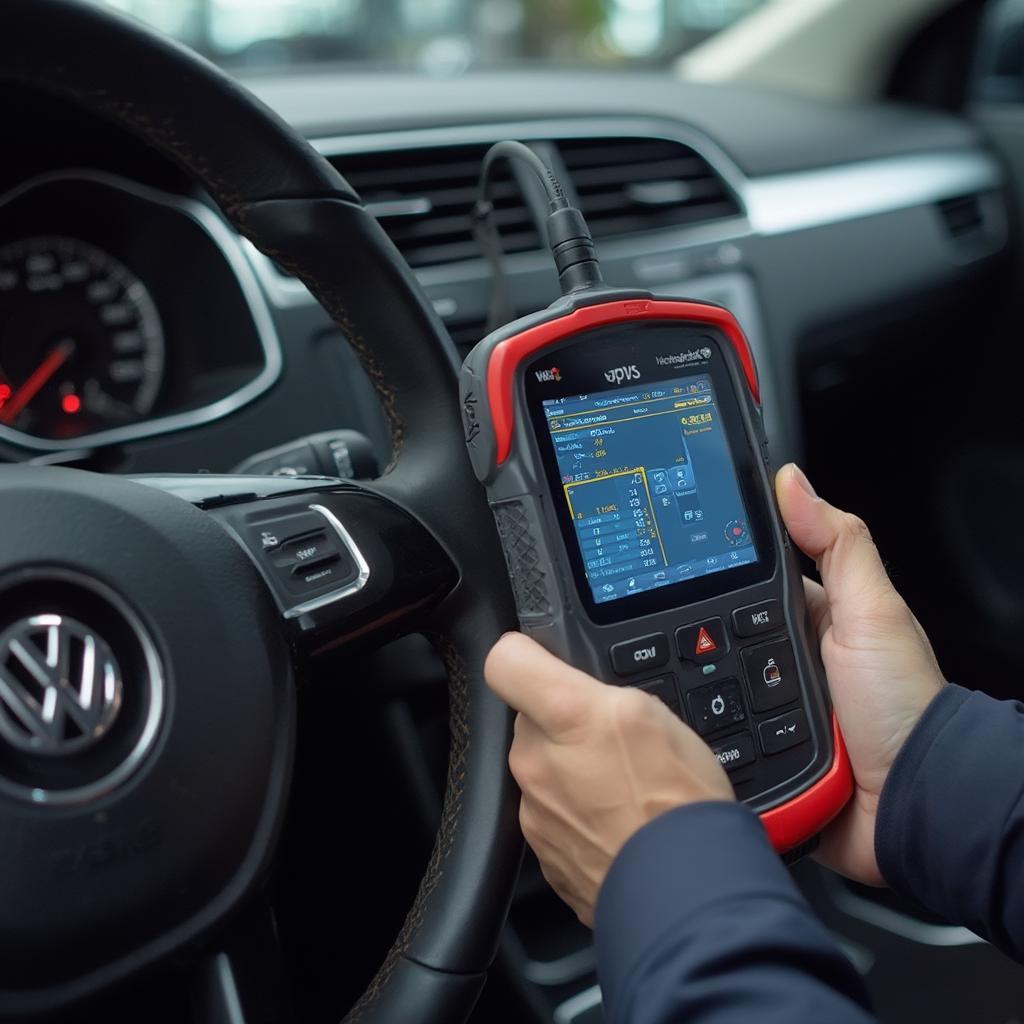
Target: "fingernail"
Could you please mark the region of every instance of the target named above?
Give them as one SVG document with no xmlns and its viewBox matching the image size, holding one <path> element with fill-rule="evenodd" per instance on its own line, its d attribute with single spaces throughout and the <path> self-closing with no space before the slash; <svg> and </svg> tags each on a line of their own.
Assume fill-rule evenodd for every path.
<svg viewBox="0 0 1024 1024">
<path fill-rule="evenodd" d="M 801 468 L 794 463 L 792 469 L 794 478 L 801 488 L 812 498 L 817 498 L 818 496 L 808 478 Z"/>
</svg>

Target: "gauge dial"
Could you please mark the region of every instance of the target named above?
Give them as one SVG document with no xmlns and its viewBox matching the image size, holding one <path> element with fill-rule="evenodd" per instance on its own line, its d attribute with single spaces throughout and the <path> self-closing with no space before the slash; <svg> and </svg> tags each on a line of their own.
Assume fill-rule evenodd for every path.
<svg viewBox="0 0 1024 1024">
<path fill-rule="evenodd" d="M 747 525 L 743 520 L 731 520 L 726 526 L 724 531 L 727 542 L 733 547 L 737 547 L 747 543 L 749 536 Z"/>
<path fill-rule="evenodd" d="M 99 248 L 76 239 L 60 236 L 36 236 L 0 247 L 0 424 L 39 437 L 56 440 L 77 437 L 142 419 L 149 414 L 158 396 L 164 369 L 164 337 L 158 312 L 145 285 L 121 263 Z"/>
</svg>

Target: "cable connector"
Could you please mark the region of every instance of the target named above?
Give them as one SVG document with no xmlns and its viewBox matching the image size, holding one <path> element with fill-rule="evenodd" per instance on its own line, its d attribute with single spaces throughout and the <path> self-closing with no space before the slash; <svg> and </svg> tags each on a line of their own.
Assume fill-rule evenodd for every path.
<svg viewBox="0 0 1024 1024">
<path fill-rule="evenodd" d="M 559 277 L 559 281 L 563 295 L 602 285 L 603 281 L 595 245 L 583 215 L 579 209 L 567 205 L 550 213 L 547 222 L 548 240 Z"/>
<path fill-rule="evenodd" d="M 548 200 L 547 236 L 563 296 L 604 284 L 595 245 L 582 212 L 570 204 L 556 175 L 532 149 L 518 141 L 506 140 L 495 144 L 486 152 L 482 164 L 478 198 L 472 210 L 474 230 L 495 273 L 495 297 L 505 298 L 500 262 L 502 253 L 490 193 L 491 177 L 494 164 L 499 159 L 517 162 L 529 169 L 541 183 Z M 489 327 L 495 326 L 497 307 L 493 302 Z"/>
</svg>

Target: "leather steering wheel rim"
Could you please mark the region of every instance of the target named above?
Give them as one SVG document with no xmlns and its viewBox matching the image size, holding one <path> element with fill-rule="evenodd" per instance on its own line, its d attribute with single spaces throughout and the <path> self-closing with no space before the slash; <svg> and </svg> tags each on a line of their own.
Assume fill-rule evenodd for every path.
<svg viewBox="0 0 1024 1024">
<path fill-rule="evenodd" d="M 446 332 L 399 253 L 341 175 L 276 115 L 225 74 L 189 50 L 124 17 L 78 0 L 6 0 L 0 20 L 0 78 L 66 98 L 128 130 L 186 170 L 206 189 L 230 223 L 260 249 L 302 280 L 341 328 L 377 390 L 391 430 L 393 462 L 373 487 L 398 504 L 409 507 L 445 548 L 460 572 L 460 584 L 437 612 L 436 645 L 448 669 L 451 735 L 450 761 L 440 827 L 430 861 L 414 903 L 388 955 L 346 1021 L 463 1021 L 472 1009 L 494 955 L 521 857 L 516 791 L 504 761 L 511 735 L 511 715 L 482 685 L 482 664 L 494 639 L 517 623 L 501 552 L 487 505 L 465 454 L 457 390 L 457 359 Z"/>
</svg>

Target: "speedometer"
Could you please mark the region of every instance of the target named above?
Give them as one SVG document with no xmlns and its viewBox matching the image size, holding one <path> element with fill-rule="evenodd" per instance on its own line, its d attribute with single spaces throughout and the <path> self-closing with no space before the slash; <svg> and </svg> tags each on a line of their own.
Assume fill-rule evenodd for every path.
<svg viewBox="0 0 1024 1024">
<path fill-rule="evenodd" d="M 140 420 L 149 414 L 158 396 L 164 369 L 164 337 L 158 312 L 145 285 L 119 261 L 97 247 L 69 236 L 36 236 L 0 247 L 0 424 L 38 437 L 55 440 L 68 439 Z"/>
</svg>

